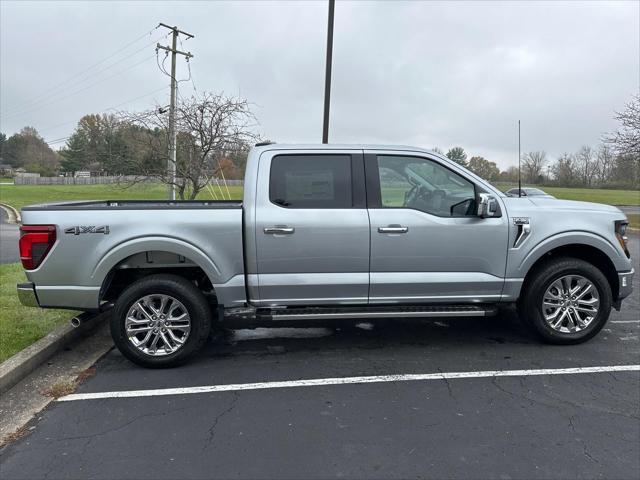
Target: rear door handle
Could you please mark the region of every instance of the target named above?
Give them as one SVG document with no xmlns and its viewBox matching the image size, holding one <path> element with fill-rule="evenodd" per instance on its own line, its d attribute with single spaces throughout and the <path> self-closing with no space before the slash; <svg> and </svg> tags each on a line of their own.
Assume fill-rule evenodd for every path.
<svg viewBox="0 0 640 480">
<path fill-rule="evenodd" d="M 282 226 L 274 226 L 272 227 L 265 227 L 263 231 L 264 231 L 265 234 L 292 234 L 296 231 L 294 227 Z"/>
<path fill-rule="evenodd" d="M 379 227 L 378 230 L 379 233 L 385 233 L 398 234 L 407 233 L 408 231 L 408 227 L 397 225 L 388 225 L 390 226 L 383 227 Z"/>
</svg>

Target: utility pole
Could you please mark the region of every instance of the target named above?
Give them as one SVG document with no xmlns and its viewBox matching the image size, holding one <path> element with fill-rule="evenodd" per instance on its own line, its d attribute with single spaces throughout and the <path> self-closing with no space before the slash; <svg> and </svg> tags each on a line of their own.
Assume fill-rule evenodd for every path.
<svg viewBox="0 0 640 480">
<path fill-rule="evenodd" d="M 518 162 L 518 197 L 521 197 L 521 187 L 522 189 L 521 180 L 521 147 L 520 120 L 518 120 L 518 151 L 519 155 Z"/>
<path fill-rule="evenodd" d="M 325 82 L 324 109 L 323 128 L 322 143 L 327 145 L 328 141 L 329 120 L 330 104 L 331 82 L 332 60 L 333 41 L 334 19 L 335 0 L 329 0 L 328 20 L 327 41 L 326 61 Z"/>
<path fill-rule="evenodd" d="M 194 38 L 194 35 L 188 33 L 180 30 L 176 26 L 172 27 L 163 23 L 158 24 L 172 31 L 172 47 L 163 46 L 158 43 L 156 47 L 156 51 L 159 49 L 172 53 L 171 69 L 169 123 L 169 147 L 168 170 L 169 180 L 168 195 L 170 200 L 176 200 L 175 190 L 176 170 L 176 140 L 177 136 L 175 126 L 175 115 L 177 88 L 176 71 L 176 59 L 178 54 L 185 56 L 188 61 L 193 55 L 189 52 L 183 52 L 177 49 L 177 43 L 178 35 L 182 34 L 189 38 Z"/>
</svg>

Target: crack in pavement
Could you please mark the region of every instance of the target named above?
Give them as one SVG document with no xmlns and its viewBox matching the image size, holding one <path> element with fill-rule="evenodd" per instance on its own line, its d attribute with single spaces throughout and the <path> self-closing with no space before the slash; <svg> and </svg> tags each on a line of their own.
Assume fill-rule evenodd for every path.
<svg viewBox="0 0 640 480">
<path fill-rule="evenodd" d="M 223 411 L 215 417 L 211 426 L 209 427 L 207 440 L 203 446 L 202 450 L 203 454 L 212 444 L 215 437 L 215 431 L 217 426 L 219 422 L 225 415 L 229 413 L 235 408 L 236 404 L 239 399 L 239 396 L 237 392 L 233 392 L 233 398 L 229 406 Z"/>
<path fill-rule="evenodd" d="M 121 425 L 98 432 L 86 435 L 65 437 L 61 438 L 53 439 L 54 442 L 59 442 L 69 440 L 74 440 L 91 439 L 118 431 L 142 419 L 150 417 L 159 417 L 168 415 L 172 413 L 188 409 L 189 407 L 183 407 L 179 408 L 176 408 L 157 413 L 150 413 L 137 416 Z"/>
<path fill-rule="evenodd" d="M 449 380 L 446 376 L 442 378 L 445 382 L 448 392 L 450 398 L 457 401 L 452 392 L 452 390 L 451 385 Z M 438 370 L 440 373 L 444 373 L 443 372 L 439 367 Z"/>
</svg>

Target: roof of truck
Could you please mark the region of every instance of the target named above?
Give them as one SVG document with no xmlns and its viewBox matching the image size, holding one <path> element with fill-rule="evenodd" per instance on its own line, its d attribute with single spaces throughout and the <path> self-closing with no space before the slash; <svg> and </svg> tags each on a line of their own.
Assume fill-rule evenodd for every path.
<svg viewBox="0 0 640 480">
<path fill-rule="evenodd" d="M 381 150 L 395 150 L 410 151 L 425 152 L 438 154 L 429 149 L 412 146 L 402 145 L 387 145 L 365 144 L 301 144 L 259 143 L 253 149 L 266 150 L 280 149 L 285 150 L 346 150 L 350 149 Z"/>
</svg>

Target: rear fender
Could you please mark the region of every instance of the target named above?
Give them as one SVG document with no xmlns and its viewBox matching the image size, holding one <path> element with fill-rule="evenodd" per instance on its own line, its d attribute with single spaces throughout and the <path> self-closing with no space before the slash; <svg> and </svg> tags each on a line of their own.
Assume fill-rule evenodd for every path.
<svg viewBox="0 0 640 480">
<path fill-rule="evenodd" d="M 150 251 L 164 251 L 185 257 L 200 267 L 208 277 L 212 284 L 224 283 L 225 279 L 222 279 L 222 275 L 218 267 L 203 251 L 193 245 L 178 239 L 165 237 L 142 237 L 125 242 L 116 246 L 104 255 L 93 271 L 91 277 L 95 284 L 101 285 L 113 268 L 125 259 L 133 255 Z"/>
</svg>

